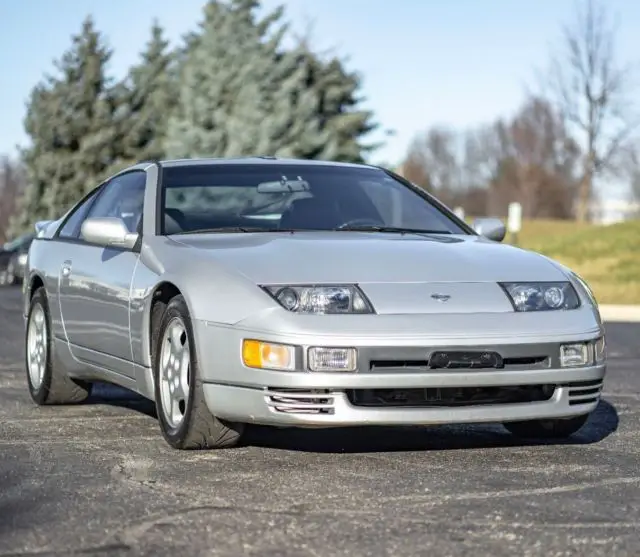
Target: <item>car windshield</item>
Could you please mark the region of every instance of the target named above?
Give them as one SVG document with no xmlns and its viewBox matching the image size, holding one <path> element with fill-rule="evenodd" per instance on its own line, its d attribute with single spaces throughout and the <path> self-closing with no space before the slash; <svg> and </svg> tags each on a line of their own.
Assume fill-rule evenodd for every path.
<svg viewBox="0 0 640 557">
<path fill-rule="evenodd" d="M 162 233 L 166 235 L 205 232 L 242 232 L 316 230 L 358 230 L 374 232 L 417 232 L 451 234 L 470 234 L 453 216 L 449 216 L 429 201 L 382 170 L 371 167 L 357 167 L 323 164 L 224 164 L 180 165 L 164 167 L 162 178 Z"/>
</svg>

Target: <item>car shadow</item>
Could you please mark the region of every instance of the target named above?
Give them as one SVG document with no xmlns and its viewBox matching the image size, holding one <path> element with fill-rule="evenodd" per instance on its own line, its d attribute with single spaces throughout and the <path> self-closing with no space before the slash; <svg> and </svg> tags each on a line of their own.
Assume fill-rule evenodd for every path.
<svg viewBox="0 0 640 557">
<path fill-rule="evenodd" d="M 614 406 L 606 400 L 602 400 L 582 429 L 570 438 L 561 440 L 527 439 L 520 439 L 510 434 L 499 424 L 484 424 L 396 427 L 359 427 L 324 429 L 273 428 L 261 426 L 253 426 L 248 429 L 243 439 L 243 446 L 249 446 L 307 452 L 324 453 L 364 453 L 410 451 L 431 451 L 497 448 L 555 445 L 587 445 L 597 443 L 605 439 L 617 430 L 619 422 L 618 414 Z"/>
<path fill-rule="evenodd" d="M 105 405 L 125 409 L 133 410 L 157 420 L 157 414 L 154 402 L 130 390 L 112 384 L 95 381 L 94 383 L 91 395 L 82 405 Z"/>
<path fill-rule="evenodd" d="M 583 428 L 570 438 L 557 440 L 533 439 L 521 439 L 510 434 L 499 424 L 471 424 L 428 426 L 406 426 L 390 427 L 384 426 L 333 428 L 321 429 L 285 428 L 251 425 L 247 426 L 241 445 L 245 447 L 256 447 L 320 453 L 360 453 L 498 448 L 555 445 L 588 445 L 601 442 L 617 430 L 619 423 L 618 413 L 612 402 L 602 399 Z M 96 382 L 91 396 L 84 404 L 106 405 L 136 411 L 157 420 L 157 414 L 154 402 L 128 390 L 111 384 Z"/>
</svg>

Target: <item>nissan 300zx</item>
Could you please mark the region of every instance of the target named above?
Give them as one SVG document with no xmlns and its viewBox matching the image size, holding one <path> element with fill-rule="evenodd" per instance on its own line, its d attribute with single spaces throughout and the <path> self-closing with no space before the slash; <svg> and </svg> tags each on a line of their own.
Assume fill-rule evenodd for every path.
<svg viewBox="0 0 640 557">
<path fill-rule="evenodd" d="M 28 255 L 23 286 L 28 388 L 36 404 L 68 404 L 86 401 L 94 381 L 111 382 L 155 401 L 161 432 L 170 446 L 180 449 L 227 447 L 238 443 L 247 424 L 298 427 L 393 426 L 498 422 L 518 437 L 563 438 L 578 432 L 598 403 L 606 370 L 604 330 L 592 291 L 577 274 L 545 256 L 501 243 L 506 229 L 499 219 L 477 219 L 471 227 L 431 195 L 390 171 L 370 165 L 252 157 L 235 159 L 200 159 L 141 162 L 115 175 L 93 189 L 59 220 L 40 222 Z"/>
</svg>

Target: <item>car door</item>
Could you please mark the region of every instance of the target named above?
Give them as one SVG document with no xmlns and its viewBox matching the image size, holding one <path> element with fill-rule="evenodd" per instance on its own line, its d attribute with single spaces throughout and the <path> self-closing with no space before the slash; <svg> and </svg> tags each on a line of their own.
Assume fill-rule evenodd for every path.
<svg viewBox="0 0 640 557">
<path fill-rule="evenodd" d="M 63 325 L 72 353 L 78 359 L 110 370 L 128 377 L 134 376 L 129 317 L 130 291 L 131 282 L 139 256 L 139 248 L 105 247 L 84 241 L 81 236 L 81 225 L 87 218 L 104 217 L 116 217 L 122 219 L 130 232 L 140 232 L 146 175 L 141 169 L 119 175 L 106 183 L 69 240 L 69 250 L 61 265 L 59 272 L 59 301 Z"/>
</svg>

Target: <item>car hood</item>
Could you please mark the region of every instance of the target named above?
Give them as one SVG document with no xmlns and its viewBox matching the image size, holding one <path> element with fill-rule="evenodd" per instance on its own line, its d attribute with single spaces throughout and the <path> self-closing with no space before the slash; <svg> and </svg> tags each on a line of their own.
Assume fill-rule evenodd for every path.
<svg viewBox="0 0 640 557">
<path fill-rule="evenodd" d="M 568 279 L 561 270 L 544 257 L 512 246 L 492 242 L 477 236 L 430 236 L 351 232 L 298 232 L 294 233 L 268 233 L 208 234 L 171 237 L 175 241 L 193 249 L 198 258 L 213 259 L 228 268 L 242 274 L 257 284 L 358 284 L 373 303 L 378 313 L 407 313 L 437 311 L 485 311 L 513 311 L 511 304 L 497 283 L 513 281 L 560 281 Z M 435 294 L 451 298 L 442 304 L 442 296 L 431 297 Z"/>
</svg>

